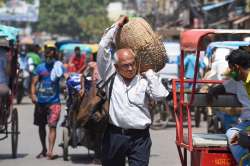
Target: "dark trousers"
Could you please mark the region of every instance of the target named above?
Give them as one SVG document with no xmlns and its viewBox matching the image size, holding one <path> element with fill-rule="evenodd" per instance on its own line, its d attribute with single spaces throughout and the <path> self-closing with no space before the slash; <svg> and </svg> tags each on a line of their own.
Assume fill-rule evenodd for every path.
<svg viewBox="0 0 250 166">
<path fill-rule="evenodd" d="M 151 141 L 149 130 L 148 128 L 144 130 L 138 130 L 134 129 L 124 130 L 120 128 L 116 127 L 112 125 L 109 125 L 104 135 L 102 149 L 102 165 L 105 166 L 125 166 L 126 156 L 128 159 L 129 166 L 148 166 L 149 162 L 150 152 L 152 142 Z"/>
</svg>

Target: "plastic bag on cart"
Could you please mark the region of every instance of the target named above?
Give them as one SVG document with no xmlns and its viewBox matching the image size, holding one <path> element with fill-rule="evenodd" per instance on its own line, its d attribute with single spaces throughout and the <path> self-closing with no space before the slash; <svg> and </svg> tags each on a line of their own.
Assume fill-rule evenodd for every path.
<svg viewBox="0 0 250 166">
<path fill-rule="evenodd" d="M 78 93 L 81 89 L 81 79 L 82 75 L 78 73 L 72 73 L 69 77 L 66 83 L 67 87 L 70 93 L 72 90 L 73 89 L 74 89 L 78 91 Z M 91 77 L 86 77 L 84 80 L 84 89 L 88 91 L 90 90 L 91 84 Z"/>
<path fill-rule="evenodd" d="M 68 94 L 67 106 L 69 106 L 71 103 L 72 97 L 76 96 L 75 95 L 75 93 L 79 93 L 82 87 L 81 86 L 81 80 L 82 74 L 76 73 L 72 73 L 67 80 L 66 83 Z M 84 80 L 84 90 L 85 92 L 89 92 L 92 85 L 91 86 L 92 79 L 91 81 L 91 77 L 85 77 Z"/>
<path fill-rule="evenodd" d="M 73 106 L 73 98 L 75 95 L 75 93 L 79 93 L 81 89 L 81 74 L 76 73 L 72 73 L 66 81 L 66 85 L 68 94 L 66 104 L 67 108 L 71 108 L 69 107 Z"/>
<path fill-rule="evenodd" d="M 74 89 L 78 91 L 79 92 L 81 88 L 81 74 L 76 73 L 72 73 L 67 80 L 66 83 L 69 93 L 71 94 L 70 91 L 71 93 L 73 88 Z"/>
</svg>

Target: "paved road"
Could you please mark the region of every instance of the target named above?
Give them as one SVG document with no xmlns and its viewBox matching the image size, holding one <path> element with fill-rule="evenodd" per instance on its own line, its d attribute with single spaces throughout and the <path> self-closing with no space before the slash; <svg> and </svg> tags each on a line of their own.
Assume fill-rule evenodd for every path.
<svg viewBox="0 0 250 166">
<path fill-rule="evenodd" d="M 57 146 L 55 148 L 55 152 L 59 155 L 58 159 L 51 161 L 46 160 L 48 159 L 36 159 L 35 157 L 40 151 L 40 145 L 38 139 L 38 134 L 37 127 L 32 125 L 33 121 L 33 106 L 26 97 L 22 105 L 16 105 L 17 109 L 18 107 L 19 117 L 20 132 L 18 151 L 18 155 L 17 159 L 11 159 L 11 148 L 10 137 L 0 142 L 0 166 L 16 166 L 14 165 L 23 166 L 62 166 L 81 165 L 94 166 L 91 161 L 88 155 L 88 151 L 83 147 L 79 147 L 75 149 L 70 148 L 69 151 L 70 156 L 70 160 L 66 162 L 62 160 L 62 149 Z M 171 126 L 166 129 L 158 131 L 150 131 L 153 143 L 151 151 L 150 166 L 180 166 L 179 159 L 175 143 L 174 144 L 175 136 L 175 127 L 173 123 Z M 62 139 L 62 132 L 60 127 L 58 133 L 57 141 L 56 145 L 60 143 Z M 205 130 L 205 123 L 202 123 L 202 127 L 194 130 L 199 131 Z M 93 152 L 90 153 L 93 154 Z"/>
</svg>

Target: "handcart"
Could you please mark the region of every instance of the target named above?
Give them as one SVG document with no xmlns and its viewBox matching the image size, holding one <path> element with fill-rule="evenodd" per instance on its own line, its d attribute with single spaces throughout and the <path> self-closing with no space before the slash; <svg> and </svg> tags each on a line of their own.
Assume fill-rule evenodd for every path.
<svg viewBox="0 0 250 166">
<path fill-rule="evenodd" d="M 71 146 L 75 148 L 80 145 L 80 138 L 82 133 L 80 133 L 81 129 L 77 126 L 77 116 L 79 108 L 81 101 L 81 97 L 79 92 L 81 88 L 81 74 L 76 73 L 72 73 L 69 77 L 66 82 L 67 91 L 66 110 L 66 116 L 65 116 L 63 124 L 62 123 L 63 129 L 63 158 L 65 161 L 68 160 L 68 147 Z"/>
<path fill-rule="evenodd" d="M 82 74 L 72 73 L 70 77 L 67 81 L 68 94 L 67 103 L 67 113 L 63 125 L 63 144 L 62 142 L 63 150 L 63 158 L 65 161 L 68 160 L 68 147 L 70 146 L 74 148 L 78 146 L 83 146 L 90 150 L 94 150 L 94 162 L 99 163 L 100 159 L 101 139 L 104 132 L 105 127 L 104 120 L 96 122 L 96 115 L 98 108 L 92 110 L 88 108 L 88 104 L 90 106 L 93 99 L 92 95 L 96 94 L 96 86 L 90 76 L 80 76 Z M 85 89 L 84 95 L 80 97 L 80 91 L 82 85 Z M 84 108 L 84 118 L 82 119 L 82 111 Z M 84 81 L 84 86 L 83 83 L 80 81 Z"/>
<path fill-rule="evenodd" d="M 10 72 L 11 76 L 9 79 L 9 83 L 8 88 L 9 86 L 10 91 L 6 96 L 2 97 L 0 97 L 0 141 L 5 139 L 9 137 L 10 135 L 11 139 L 12 153 L 12 157 L 15 158 L 17 157 L 18 137 L 19 133 L 18 122 L 18 113 L 17 109 L 13 107 L 13 102 L 16 91 L 16 87 L 17 75 L 18 75 L 17 70 L 18 66 L 17 65 L 18 46 L 17 41 L 17 37 L 19 30 L 13 27 L 6 26 L 2 25 L 0 25 L 0 47 L 7 50 L 7 57 L 5 58 L 10 58 L 11 60 L 11 70 Z"/>
<path fill-rule="evenodd" d="M 193 133 L 192 128 L 192 122 L 190 108 L 194 106 L 197 107 L 206 107 L 209 105 L 206 101 L 206 93 L 199 93 L 196 88 L 196 84 L 221 84 L 223 81 L 213 80 L 198 80 L 198 65 L 199 61 L 200 53 L 204 47 L 203 42 L 206 36 L 210 35 L 225 34 L 249 34 L 250 32 L 249 30 L 233 30 L 211 29 L 194 29 L 188 30 L 182 32 L 180 37 L 181 41 L 181 55 L 180 78 L 173 80 L 173 92 L 174 110 L 176 122 L 176 143 L 178 151 L 182 166 L 187 166 L 189 160 L 192 166 L 232 166 L 237 165 L 233 158 L 230 152 L 225 134 L 213 134 L 201 133 L 197 134 Z M 190 80 L 184 80 L 184 55 L 185 51 L 196 51 L 196 61 L 195 66 L 194 79 Z M 212 103 L 211 107 L 240 107 L 241 105 L 235 96 L 231 94 L 226 94 L 224 95 L 220 95 L 217 100 Z M 192 84 L 192 88 L 191 92 L 186 92 L 184 87 L 186 83 Z M 184 114 L 187 114 L 187 129 L 183 129 Z M 190 159 L 188 160 L 187 156 L 187 151 L 191 152 L 190 153 Z M 178 90 L 178 83 L 181 86 Z"/>
</svg>

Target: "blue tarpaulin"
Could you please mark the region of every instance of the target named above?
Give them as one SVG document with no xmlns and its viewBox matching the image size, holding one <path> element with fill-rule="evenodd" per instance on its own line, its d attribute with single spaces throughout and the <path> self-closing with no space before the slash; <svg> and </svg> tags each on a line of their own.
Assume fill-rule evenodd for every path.
<svg viewBox="0 0 250 166">
<path fill-rule="evenodd" d="M 213 50 L 215 48 L 227 48 L 231 49 L 235 50 L 233 49 L 237 49 L 241 46 L 249 46 L 250 44 L 250 42 L 242 41 L 223 41 L 221 42 L 213 42 L 208 45 L 206 51 L 206 55 L 208 58 L 212 56 Z"/>
<path fill-rule="evenodd" d="M 56 47 L 60 50 L 61 47 L 66 44 L 80 44 L 81 42 L 77 40 L 65 40 L 61 41 L 58 41 L 55 43 Z"/>
<path fill-rule="evenodd" d="M 1 38 L 5 38 L 7 40 L 14 40 L 12 41 L 16 42 L 16 39 L 18 34 L 20 30 L 21 29 L 15 28 L 10 26 L 0 25 L 0 36 Z"/>
<path fill-rule="evenodd" d="M 92 51 L 92 50 L 89 46 L 85 44 L 69 43 L 70 44 L 65 44 L 61 46 L 59 50 L 67 53 L 70 52 L 68 53 L 73 53 L 75 48 L 75 47 L 79 47 L 81 51 L 81 52 L 85 52 L 87 55 L 91 53 Z"/>
<path fill-rule="evenodd" d="M 208 5 L 202 7 L 203 12 L 204 11 L 207 11 L 220 7 L 234 2 L 236 0 L 226 0 L 222 2 L 221 2 Z"/>
</svg>

